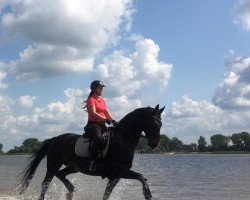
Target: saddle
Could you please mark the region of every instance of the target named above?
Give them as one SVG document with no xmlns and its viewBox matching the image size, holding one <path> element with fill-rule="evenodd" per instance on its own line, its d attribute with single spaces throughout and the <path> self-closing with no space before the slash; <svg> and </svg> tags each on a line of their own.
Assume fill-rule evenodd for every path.
<svg viewBox="0 0 250 200">
<path fill-rule="evenodd" d="M 89 158 L 90 156 L 89 152 L 90 138 L 88 138 L 86 134 L 83 134 L 77 141 L 75 145 L 75 154 L 80 157 Z M 104 133 L 102 137 L 104 137 L 106 142 L 106 146 L 104 150 L 99 153 L 98 157 L 100 158 L 104 158 L 106 155 L 108 150 L 110 138 L 110 134 L 108 130 L 107 132 Z"/>
</svg>

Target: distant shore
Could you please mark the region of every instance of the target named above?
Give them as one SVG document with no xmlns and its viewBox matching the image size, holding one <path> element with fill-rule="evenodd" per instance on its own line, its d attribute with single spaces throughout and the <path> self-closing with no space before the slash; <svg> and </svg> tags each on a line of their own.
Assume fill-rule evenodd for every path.
<svg viewBox="0 0 250 200">
<path fill-rule="evenodd" d="M 250 152 L 248 151 L 222 151 L 206 152 L 189 152 L 182 151 L 178 152 L 167 152 L 164 154 L 170 154 L 168 155 L 175 154 L 250 154 Z"/>
<path fill-rule="evenodd" d="M 180 151 L 176 152 L 165 152 L 149 153 L 146 152 L 144 153 L 135 152 L 138 154 L 165 154 L 169 155 L 180 154 L 250 154 L 250 152 L 248 151 L 222 151 L 206 152 L 195 152 L 189 151 L 191 152 L 187 151 Z M 0 156 L 13 155 L 30 155 L 30 156 L 34 154 L 20 153 L 1 153 Z"/>
</svg>

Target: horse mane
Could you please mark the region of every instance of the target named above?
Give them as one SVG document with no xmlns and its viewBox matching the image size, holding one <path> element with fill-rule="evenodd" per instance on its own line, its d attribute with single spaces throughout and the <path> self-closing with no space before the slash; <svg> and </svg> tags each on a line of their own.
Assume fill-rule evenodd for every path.
<svg viewBox="0 0 250 200">
<path fill-rule="evenodd" d="M 129 113 L 122 118 L 118 123 L 118 125 L 119 125 L 123 126 L 122 125 L 127 123 L 127 121 L 135 120 L 137 119 L 141 119 L 143 117 L 144 119 L 146 114 L 147 115 L 151 113 L 154 109 L 152 107 L 148 106 L 149 107 L 138 108 Z"/>
</svg>

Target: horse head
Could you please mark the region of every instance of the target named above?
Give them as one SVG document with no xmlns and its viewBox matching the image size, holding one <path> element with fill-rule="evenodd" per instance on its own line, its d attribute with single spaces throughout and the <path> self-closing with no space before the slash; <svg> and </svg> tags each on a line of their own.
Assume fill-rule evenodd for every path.
<svg viewBox="0 0 250 200">
<path fill-rule="evenodd" d="M 165 105 L 163 108 L 159 109 L 159 104 L 154 108 L 150 108 L 150 113 L 147 120 L 145 120 L 144 126 L 143 130 L 145 134 L 148 141 L 148 143 L 149 147 L 154 148 L 158 147 L 160 143 L 160 130 L 162 125 L 161 118 L 161 114 L 165 108 Z"/>
</svg>

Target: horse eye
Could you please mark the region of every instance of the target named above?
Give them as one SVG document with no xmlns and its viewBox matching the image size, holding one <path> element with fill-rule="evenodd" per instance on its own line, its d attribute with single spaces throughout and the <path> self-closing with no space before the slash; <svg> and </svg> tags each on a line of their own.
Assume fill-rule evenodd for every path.
<svg viewBox="0 0 250 200">
<path fill-rule="evenodd" d="M 162 122 L 160 121 L 156 121 L 156 122 L 160 128 L 162 126 Z"/>
</svg>

